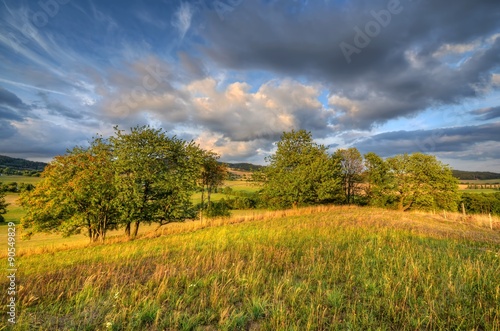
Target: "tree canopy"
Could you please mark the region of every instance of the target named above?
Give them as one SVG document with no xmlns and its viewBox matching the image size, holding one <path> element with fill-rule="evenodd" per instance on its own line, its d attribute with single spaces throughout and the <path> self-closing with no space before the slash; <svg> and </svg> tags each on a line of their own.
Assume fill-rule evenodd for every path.
<svg viewBox="0 0 500 331">
<path fill-rule="evenodd" d="M 20 197 L 22 206 L 26 209 L 27 213 L 22 219 L 23 228 L 28 230 L 28 235 L 37 232 L 60 232 L 67 236 L 86 230 L 91 241 L 104 240 L 107 231 L 118 226 L 118 216 L 116 200 L 117 193 L 112 158 L 112 151 L 109 144 L 101 138 L 95 138 L 88 148 L 75 147 L 62 156 L 56 156 L 55 160 L 46 167 L 43 173 L 43 179 L 36 186 L 34 190 L 23 192 Z"/>
<path fill-rule="evenodd" d="M 196 188 L 200 165 L 201 150 L 191 142 L 187 142 L 175 137 L 168 137 L 163 130 L 144 126 L 132 128 L 128 134 L 117 128 L 114 136 L 107 140 L 96 138 L 91 141 L 88 148 L 76 147 L 65 154 L 57 157 L 45 169 L 42 175 L 43 179 L 34 190 L 21 194 L 21 201 L 28 213 L 22 219 L 23 227 L 31 233 L 43 231 L 54 231 L 69 235 L 86 230 L 91 241 L 104 240 L 108 230 L 123 227 L 128 235 L 136 236 L 141 222 L 164 224 L 174 221 L 181 221 L 194 215 L 190 198 Z M 131 224 L 135 227 L 131 233 Z"/>
<path fill-rule="evenodd" d="M 332 201 L 339 192 L 340 187 L 339 176 L 340 167 L 336 159 L 328 155 L 326 147 L 315 143 L 310 132 L 301 130 L 283 133 L 277 145 L 277 152 L 266 159 L 270 165 L 264 169 L 265 185 L 262 194 L 264 199 L 269 206 L 283 208 Z"/>
</svg>

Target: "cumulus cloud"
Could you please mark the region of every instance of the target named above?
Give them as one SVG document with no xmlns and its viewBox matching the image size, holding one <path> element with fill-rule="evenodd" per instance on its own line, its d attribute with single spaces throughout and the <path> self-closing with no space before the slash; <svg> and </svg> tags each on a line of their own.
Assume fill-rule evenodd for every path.
<svg viewBox="0 0 500 331">
<path fill-rule="evenodd" d="M 216 81 L 211 78 L 193 82 L 186 87 L 190 94 L 193 111 L 193 117 L 196 123 L 202 123 L 203 127 L 222 134 L 234 141 L 247 141 L 259 139 L 276 140 L 283 131 L 300 128 L 314 131 L 318 136 L 325 135 L 329 130 L 329 117 L 334 114 L 323 108 L 318 99 L 321 90 L 316 86 L 309 86 L 287 79 L 280 81 L 273 80 L 262 85 L 256 92 L 252 93 L 250 85 L 238 82 L 230 84 L 223 90 L 218 90 Z"/>
</svg>

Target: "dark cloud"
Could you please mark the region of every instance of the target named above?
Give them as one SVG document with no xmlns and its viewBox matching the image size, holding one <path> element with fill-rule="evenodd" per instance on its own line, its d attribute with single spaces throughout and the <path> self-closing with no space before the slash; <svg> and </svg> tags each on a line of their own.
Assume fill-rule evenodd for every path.
<svg viewBox="0 0 500 331">
<path fill-rule="evenodd" d="M 481 120 L 490 120 L 498 118 L 500 118 L 500 106 L 496 106 L 498 107 L 492 107 L 479 109 L 472 111 L 471 110 L 471 114 L 475 115 Z"/>
<path fill-rule="evenodd" d="M 8 121 L 4 120 L 0 118 L 0 139 L 6 139 L 14 135 L 17 131 L 15 127 Z"/>
<path fill-rule="evenodd" d="M 32 107 L 26 104 L 15 94 L 1 87 L 0 88 L 0 119 L 12 120 L 17 121 L 22 121 L 27 113 Z"/>
<path fill-rule="evenodd" d="M 332 93 L 351 102 L 331 105 L 340 112 L 337 122 L 343 126 L 366 129 L 394 118 L 413 115 L 435 104 L 456 104 L 467 98 L 477 96 L 481 87 L 486 85 L 491 70 L 500 64 L 500 38 L 487 40 L 500 30 L 500 3 L 496 1 L 441 0 L 435 1 L 399 1 L 395 0 L 332 2 L 320 1 L 310 3 L 298 11 L 291 11 L 289 1 L 279 0 L 274 2 L 246 1 L 222 20 L 214 13 L 208 21 L 206 29 L 202 32 L 210 42 L 205 47 L 206 54 L 222 66 L 243 70 L 256 69 L 267 70 L 286 75 L 306 75 L 312 79 L 321 79 L 329 85 Z M 373 13 L 387 13 L 389 7 L 397 9 L 378 31 L 358 49 L 360 53 L 353 53 L 349 64 L 340 46 L 342 42 L 354 46 L 358 28 L 364 31 L 376 20 Z M 472 51 L 467 60 L 458 65 L 451 65 L 436 54 L 443 46 L 477 42 L 477 38 L 483 46 Z"/>
<path fill-rule="evenodd" d="M 74 120 L 79 120 L 85 118 L 81 110 L 82 109 L 73 109 L 68 107 L 64 105 L 59 101 L 54 99 L 51 99 L 48 94 L 43 92 L 38 92 L 38 96 L 42 99 L 43 103 L 41 106 L 46 109 L 47 109 L 50 114 L 60 116 Z"/>
<path fill-rule="evenodd" d="M 500 122 L 495 123 L 475 126 L 468 126 L 430 130 L 404 131 L 389 132 L 376 135 L 354 144 L 362 153 L 374 152 L 384 157 L 391 156 L 398 154 L 418 152 L 429 153 L 453 153 L 459 158 L 478 157 L 476 153 L 464 153 L 462 152 L 473 151 L 480 145 L 493 143 L 496 147 L 486 150 L 482 151 L 481 156 L 490 158 L 494 156 L 500 159 L 500 150 L 497 148 L 500 144 Z"/>
</svg>

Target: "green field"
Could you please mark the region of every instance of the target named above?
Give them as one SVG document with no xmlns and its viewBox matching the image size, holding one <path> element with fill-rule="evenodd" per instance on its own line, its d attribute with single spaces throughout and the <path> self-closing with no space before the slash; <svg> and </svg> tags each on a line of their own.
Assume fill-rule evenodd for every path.
<svg viewBox="0 0 500 331">
<path fill-rule="evenodd" d="M 464 190 L 460 190 L 460 192 L 467 193 L 491 193 L 500 192 L 499 190 L 491 189 L 462 189 Z"/>
<path fill-rule="evenodd" d="M 13 182 L 21 183 L 34 184 L 38 183 L 41 179 L 40 177 L 21 176 L 15 175 L 0 175 L 0 183 L 4 183 L 5 184 Z"/>
<path fill-rule="evenodd" d="M 460 183 L 463 184 L 479 184 L 477 185 L 484 184 L 500 184 L 500 179 L 490 179 L 488 180 L 460 180 Z"/>
<path fill-rule="evenodd" d="M 201 226 L 198 221 L 166 226 L 163 236 L 62 250 L 37 254 L 22 254 L 17 261 L 19 286 L 16 330 L 336 330 L 414 330 L 418 329 L 461 330 L 500 330 L 500 228 L 497 222 L 493 230 L 447 216 L 418 213 L 402 213 L 379 209 L 339 207 L 320 207 L 270 213 L 215 222 L 210 226 Z M 2 324 L 7 325 L 7 315 L 2 311 Z M 0 281 L 2 288 L 6 288 L 7 280 L 4 276 Z"/>
</svg>

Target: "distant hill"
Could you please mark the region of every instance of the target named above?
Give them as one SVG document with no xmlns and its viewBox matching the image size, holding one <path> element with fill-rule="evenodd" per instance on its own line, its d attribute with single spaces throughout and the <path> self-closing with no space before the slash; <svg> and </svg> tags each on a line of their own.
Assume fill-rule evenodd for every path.
<svg viewBox="0 0 500 331">
<path fill-rule="evenodd" d="M 496 179 L 500 179 L 500 173 L 488 172 L 473 172 L 469 171 L 453 170 L 453 176 L 460 180 L 485 180 Z"/>
<path fill-rule="evenodd" d="M 47 164 L 43 162 L 39 162 L 31 161 L 19 158 L 14 158 L 2 155 L 0 155 L 0 168 L 9 168 L 10 170 L 21 171 L 26 171 L 24 170 L 33 171 L 43 171 Z"/>
<path fill-rule="evenodd" d="M 244 171 L 255 171 L 260 169 L 264 167 L 260 165 L 256 165 L 249 163 L 223 163 L 225 164 L 230 168 L 232 169 Z"/>
</svg>

